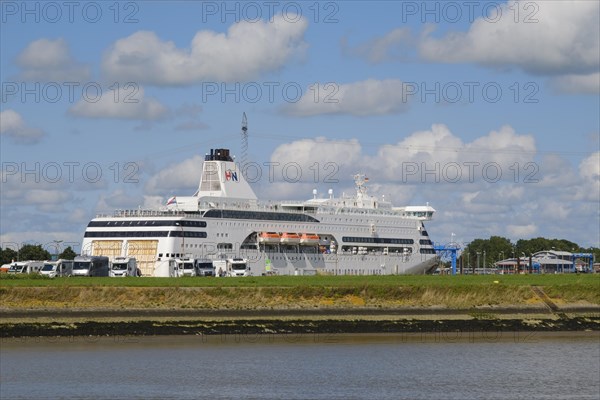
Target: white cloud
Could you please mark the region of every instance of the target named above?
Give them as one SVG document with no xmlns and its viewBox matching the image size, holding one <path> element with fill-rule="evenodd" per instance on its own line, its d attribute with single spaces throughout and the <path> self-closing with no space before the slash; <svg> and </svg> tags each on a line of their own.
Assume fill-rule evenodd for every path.
<svg viewBox="0 0 600 400">
<path fill-rule="evenodd" d="M 533 223 L 523 225 L 515 225 L 509 224 L 507 227 L 507 231 L 512 237 L 523 238 L 530 238 L 538 231 L 538 227 Z"/>
<path fill-rule="evenodd" d="M 89 66 L 80 63 L 75 60 L 71 54 L 66 41 L 61 38 L 55 40 L 43 38 L 32 42 L 21 52 L 17 58 L 17 63 L 22 69 L 20 76 L 26 80 L 34 81 L 38 80 L 45 81 L 58 81 L 79 82 L 89 80 L 91 75 Z"/>
<path fill-rule="evenodd" d="M 559 92 L 581 94 L 600 94 L 600 2 L 568 0 L 533 2 L 511 0 L 490 8 L 491 15 L 475 19 L 466 32 L 452 31 L 436 36 L 436 27 L 427 25 L 417 37 L 411 34 L 409 28 L 396 28 L 381 36 L 354 47 L 348 47 L 344 40 L 341 47 L 345 54 L 360 57 L 371 63 L 401 60 L 412 57 L 412 49 L 417 50 L 421 59 L 432 62 L 453 63 L 473 63 L 496 69 L 517 68 L 535 75 L 548 76 L 550 86 Z M 497 13 L 493 9 L 500 9 L 499 19 Z"/>
<path fill-rule="evenodd" d="M 300 116 L 309 116 L 325 114 L 345 114 L 361 116 L 391 114 L 404 112 L 408 110 L 408 96 L 404 94 L 405 86 L 402 81 L 394 79 L 383 80 L 369 79 L 368 80 L 344 84 L 333 83 L 321 84 L 306 89 L 299 101 L 287 105 L 283 110 L 289 114 Z"/>
<path fill-rule="evenodd" d="M 76 116 L 91 118 L 109 118 L 139 120 L 155 120 L 163 118 L 167 116 L 170 111 L 156 99 L 150 97 L 146 98 L 144 88 L 137 85 L 125 86 L 118 87 L 118 90 L 103 90 L 101 95 L 96 102 L 96 97 L 92 98 L 82 98 L 68 110 L 70 113 Z"/>
<path fill-rule="evenodd" d="M 26 192 L 23 200 L 25 204 L 37 204 L 41 205 L 46 204 L 61 205 L 71 198 L 71 196 L 68 192 L 61 190 L 53 190 L 36 189 L 32 190 L 29 190 Z"/>
<path fill-rule="evenodd" d="M 600 185 L 600 152 L 595 152 L 580 162 L 579 167 L 579 173 L 584 179 L 588 180 L 597 185 Z"/>
<path fill-rule="evenodd" d="M 197 190 L 199 183 L 202 170 L 202 166 L 204 158 L 198 155 L 166 168 L 154 175 L 148 180 L 145 186 L 146 194 L 155 195 L 166 196 L 170 194 L 190 196 Z"/>
<path fill-rule="evenodd" d="M 571 74 L 551 79 L 551 85 L 560 92 L 567 93 L 571 93 L 596 94 L 600 94 L 600 72 L 583 75 L 579 75 Z"/>
<path fill-rule="evenodd" d="M 273 152 L 271 156 L 271 162 L 280 164 L 277 169 L 281 171 L 288 163 L 296 163 L 300 165 L 304 176 L 308 176 L 309 181 L 314 176 L 310 167 L 314 169 L 315 163 L 319 163 L 322 172 L 326 164 L 331 163 L 335 165 L 335 169 L 339 169 L 339 165 L 351 165 L 360 161 L 361 155 L 361 147 L 357 139 L 343 140 L 329 140 L 323 137 L 318 137 L 314 139 L 305 139 L 296 141 L 278 146 Z"/>
<path fill-rule="evenodd" d="M 27 125 L 20 114 L 13 110 L 9 109 L 4 111 L 0 112 L 0 134 L 10 138 L 17 144 L 34 144 L 40 141 L 45 134 L 41 129 L 33 128 Z"/>
<path fill-rule="evenodd" d="M 303 36 L 308 24 L 304 18 L 296 22 L 289 22 L 281 17 L 276 17 L 271 21 L 264 21 L 253 23 L 242 21 L 231 26 L 225 34 L 206 30 L 197 32 L 188 49 L 177 48 L 174 42 L 161 40 L 153 31 L 139 31 L 126 38 L 116 41 L 103 58 L 102 69 L 110 78 L 123 81 L 132 81 L 142 84 L 167 85 L 184 85 L 205 80 L 231 81 L 243 81 L 257 77 L 266 72 L 280 69 L 293 58 L 302 55 L 306 47 Z"/>
<path fill-rule="evenodd" d="M 433 124 L 430 130 L 415 132 L 394 145 L 381 146 L 376 157 L 371 158 L 369 164 L 383 176 L 389 179 L 401 180 L 405 182 L 436 182 L 436 176 L 440 182 L 451 183 L 460 183 L 484 180 L 488 182 L 499 180 L 509 180 L 513 178 L 511 166 L 517 163 L 521 165 L 534 159 L 536 148 L 533 137 L 529 135 L 518 135 L 511 126 L 505 126 L 497 131 L 493 131 L 469 143 L 465 143 L 450 131 L 448 127 L 442 124 Z"/>
<path fill-rule="evenodd" d="M 512 0 L 501 6 L 503 17 L 493 23 L 481 17 L 474 21 L 468 32 L 451 32 L 439 39 L 427 34 L 420 43 L 420 53 L 426 60 L 442 62 L 472 62 L 493 67 L 505 67 L 515 66 L 534 74 L 550 75 L 559 74 L 585 74 L 597 71 L 600 63 L 600 24 L 599 19 L 600 5 L 599 1 L 548 1 L 534 3 L 539 10 L 532 18 L 538 21 L 533 23 L 525 23 L 523 14 L 515 24 L 513 9 L 519 9 L 524 14 L 522 2 Z"/>
<path fill-rule="evenodd" d="M 409 45 L 414 39 L 409 28 L 403 28 L 394 29 L 381 37 L 374 38 L 366 42 L 355 47 L 349 47 L 344 39 L 342 43 L 344 53 L 366 59 L 373 64 L 391 60 L 399 60 L 406 58 L 404 54 L 409 51 Z"/>
<path fill-rule="evenodd" d="M 111 212 L 116 209 L 136 209 L 141 206 L 143 200 L 142 196 L 131 194 L 122 189 L 117 189 L 110 193 L 100 195 L 95 209 L 99 212 Z"/>
</svg>

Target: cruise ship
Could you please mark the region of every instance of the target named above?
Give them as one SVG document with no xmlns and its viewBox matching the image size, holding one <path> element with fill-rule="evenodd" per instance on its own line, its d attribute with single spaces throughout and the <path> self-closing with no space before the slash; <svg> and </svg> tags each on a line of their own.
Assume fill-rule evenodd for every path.
<svg viewBox="0 0 600 400">
<path fill-rule="evenodd" d="M 368 178 L 361 174 L 354 175 L 355 194 L 335 197 L 331 188 L 325 198 L 319 198 L 315 189 L 312 198 L 304 201 L 260 201 L 242 173 L 228 149 L 210 149 L 203 163 L 198 189 L 194 195 L 171 197 L 161 209 L 116 210 L 112 215 L 99 215 L 90 221 L 85 231 L 82 246 L 82 254 L 107 256 L 111 259 L 118 257 L 135 257 L 143 276 L 173 276 L 171 267 L 175 260 L 187 259 L 210 261 L 217 265 L 225 260 L 243 260 L 244 276 L 279 275 L 306 275 L 319 274 L 346 275 L 423 274 L 432 270 L 437 262 L 437 257 L 424 223 L 432 218 L 435 211 L 430 205 L 395 207 L 385 198 L 368 195 Z"/>
</svg>

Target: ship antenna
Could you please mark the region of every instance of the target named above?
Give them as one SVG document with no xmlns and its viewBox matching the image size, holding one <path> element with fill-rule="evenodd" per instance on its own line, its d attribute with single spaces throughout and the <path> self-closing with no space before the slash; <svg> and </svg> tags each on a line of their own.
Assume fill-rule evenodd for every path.
<svg viewBox="0 0 600 400">
<path fill-rule="evenodd" d="M 241 129 L 241 137 L 242 141 L 241 148 L 241 159 L 240 168 L 242 172 L 247 161 L 248 141 L 248 135 L 247 118 L 245 112 L 243 114 Z"/>
</svg>

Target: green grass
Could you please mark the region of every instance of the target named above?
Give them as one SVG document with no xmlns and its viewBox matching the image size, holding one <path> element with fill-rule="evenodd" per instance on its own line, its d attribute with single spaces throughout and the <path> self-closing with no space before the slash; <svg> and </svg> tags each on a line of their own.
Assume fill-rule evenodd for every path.
<svg viewBox="0 0 600 400">
<path fill-rule="evenodd" d="M 596 287 L 600 292 L 600 274 L 526 275 L 448 276 L 413 275 L 363 276 L 281 276 L 259 277 L 229 278 L 201 278 L 197 277 L 173 278 L 131 277 L 123 278 L 75 277 L 50 279 L 37 276 L 32 276 L 0 274 L 0 287 L 151 287 L 294 287 L 298 286 L 307 287 L 313 286 L 320 287 L 356 287 L 423 286 L 446 287 L 490 285 L 496 285 L 495 281 L 502 285 L 515 286 L 537 285 L 546 287 L 553 286 L 586 286 Z"/>
<path fill-rule="evenodd" d="M 541 305 L 542 301 L 531 290 L 530 285 L 540 285 L 553 300 L 562 304 L 600 304 L 600 275 L 575 275 L 458 276 L 296 276 L 229 278 L 67 278 L 44 279 L 37 277 L 3 275 L 0 278 L 0 304 L 9 308 L 136 308 L 219 308 L 227 309 L 258 308 L 371 307 L 435 307 L 466 308 L 490 305 Z"/>
</svg>

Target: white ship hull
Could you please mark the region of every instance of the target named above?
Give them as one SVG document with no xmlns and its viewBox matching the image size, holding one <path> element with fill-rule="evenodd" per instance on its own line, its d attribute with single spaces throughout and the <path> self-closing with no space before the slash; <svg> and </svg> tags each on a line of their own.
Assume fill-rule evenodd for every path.
<svg viewBox="0 0 600 400">
<path fill-rule="evenodd" d="M 409 207 L 394 207 L 388 202 L 366 194 L 365 178 L 357 174 L 357 194 L 353 197 L 334 198 L 331 193 L 329 199 L 311 199 L 303 202 L 261 203 L 236 167 L 228 150 L 219 149 L 206 156 L 198 191 L 194 196 L 171 198 L 162 210 L 143 210 L 117 211 L 111 216 L 98 216 L 87 225 L 82 245 L 82 254 L 116 257 L 135 257 L 143 276 L 174 276 L 173 260 L 178 258 L 205 259 L 216 261 L 238 257 L 247 259 L 247 275 L 255 276 L 275 274 L 283 275 L 328 274 L 374 275 L 393 274 L 423 274 L 432 269 L 438 259 L 422 221 L 430 220 L 435 210 L 429 206 Z M 318 239 L 308 245 L 299 238 L 282 239 L 278 244 L 276 240 L 261 239 L 262 232 L 275 232 L 284 236 L 284 232 L 295 232 L 299 236 L 317 235 Z"/>
</svg>

